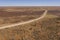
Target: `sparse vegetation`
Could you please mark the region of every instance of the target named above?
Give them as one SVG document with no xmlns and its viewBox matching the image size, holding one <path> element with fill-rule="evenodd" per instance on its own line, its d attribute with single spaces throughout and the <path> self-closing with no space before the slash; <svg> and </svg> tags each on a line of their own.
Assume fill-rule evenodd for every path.
<svg viewBox="0 0 60 40">
<path fill-rule="evenodd" d="M 0 40 L 60 40 L 60 16 L 56 16 L 57 15 L 51 14 L 48 12 L 48 14 L 45 17 L 44 19 L 41 20 L 39 20 L 35 22 L 32 22 L 33 23 L 25 24 L 25 25 L 19 25 L 19 26 L 16 26 L 11 28 L 2 29 L 0 30 Z M 41 15 L 37 13 L 40 13 L 41 11 L 37 11 L 35 10 L 34 12 L 31 13 L 31 10 L 29 9 L 29 11 L 26 12 L 26 11 L 21 13 L 28 13 L 28 14 L 22 14 L 22 15 L 20 15 L 20 11 L 18 15 L 15 14 L 15 15 L 14 14 L 11 16 L 11 15 L 7 14 L 8 16 L 0 16 L 0 25 L 2 25 L 2 24 L 13 24 L 13 23 L 17 23 L 17 22 L 23 22 L 23 21 L 26 21 L 37 18 Z M 36 12 L 37 14 L 36 16 L 34 13 Z M 3 15 L 3 14 L 0 14 Z M 33 13 L 33 15 L 32 14 Z M 19 9 L 19 8 L 18 8 Z M 17 9 L 16 10 L 17 10 Z M 24 9 L 25 10 L 25 9 Z M 32 9 L 33 10 L 33 9 Z M 39 10 L 39 9 L 38 9 Z M 7 12 L 7 11 L 6 11 Z M 12 12 L 12 11 L 11 11 Z M 30 11 L 30 12 L 29 12 Z M 31 14 L 30 13 L 31 13 Z M 4 14 L 5 15 L 5 14 Z M 29 14 L 29 15 L 28 15 Z"/>
</svg>

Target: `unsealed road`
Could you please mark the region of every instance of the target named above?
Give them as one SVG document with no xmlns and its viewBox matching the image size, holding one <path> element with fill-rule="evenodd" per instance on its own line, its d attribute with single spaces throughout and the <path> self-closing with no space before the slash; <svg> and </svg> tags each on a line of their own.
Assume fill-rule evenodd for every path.
<svg viewBox="0 0 60 40">
<path fill-rule="evenodd" d="M 21 22 L 13 24 L 7 25 L 0 27 L 0 29 L 3 29 L 13 27 L 20 25 L 26 24 L 29 23 L 42 19 L 46 16 L 47 12 L 47 10 L 44 10 L 46 11 L 42 14 L 44 15 L 41 15 L 41 17 L 31 20 L 25 22 Z"/>
</svg>

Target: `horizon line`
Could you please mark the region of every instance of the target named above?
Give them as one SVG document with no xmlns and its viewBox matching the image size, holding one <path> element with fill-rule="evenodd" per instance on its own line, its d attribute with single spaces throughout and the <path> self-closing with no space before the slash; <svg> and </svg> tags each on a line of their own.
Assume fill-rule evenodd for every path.
<svg viewBox="0 0 60 40">
<path fill-rule="evenodd" d="M 42 6 L 38 6 L 40 5 L 36 6 L 32 5 L 34 6 L 10 6 L 6 5 L 8 6 L 3 5 L 5 6 L 0 6 L 1 7 L 44 7 Z M 46 7 L 45 4 L 44 6 Z M 51 6 L 46 6 L 49 7 Z M 52 7 L 54 7 L 53 5 Z M 57 5 L 56 7 L 58 7 Z M 60 7 L 60 6 L 59 5 L 59 7 Z"/>
</svg>

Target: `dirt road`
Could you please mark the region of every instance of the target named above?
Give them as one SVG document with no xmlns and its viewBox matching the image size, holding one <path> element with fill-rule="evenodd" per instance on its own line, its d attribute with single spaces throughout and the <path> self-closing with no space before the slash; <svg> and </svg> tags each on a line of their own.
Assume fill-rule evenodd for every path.
<svg viewBox="0 0 60 40">
<path fill-rule="evenodd" d="M 47 10 L 45 10 L 45 11 L 41 16 L 41 17 L 31 20 L 25 22 L 21 22 L 9 25 L 7 25 L 0 27 L 0 29 L 3 29 L 13 27 L 20 25 L 26 24 L 29 23 L 42 19 L 46 16 L 47 12 Z"/>
</svg>

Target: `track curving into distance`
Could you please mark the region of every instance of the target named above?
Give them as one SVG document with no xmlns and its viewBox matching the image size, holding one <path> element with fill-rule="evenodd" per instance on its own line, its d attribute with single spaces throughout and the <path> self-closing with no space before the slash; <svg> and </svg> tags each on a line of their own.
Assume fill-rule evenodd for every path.
<svg viewBox="0 0 60 40">
<path fill-rule="evenodd" d="M 1 25 L 0 29 L 3 29 L 13 27 L 20 25 L 26 24 L 29 23 L 42 19 L 46 16 L 47 12 L 47 10 L 45 10 L 45 11 L 42 15 L 41 17 L 31 20 L 23 22 L 21 22 L 13 24 L 2 26 Z"/>
</svg>

